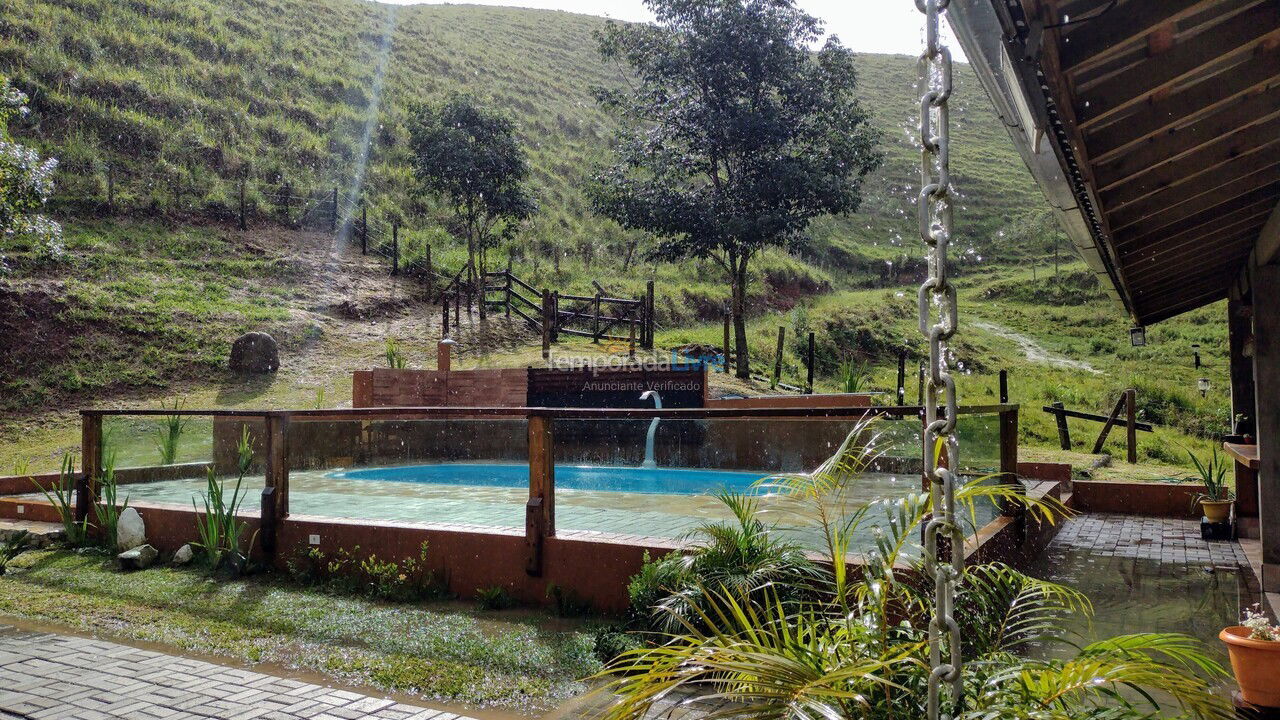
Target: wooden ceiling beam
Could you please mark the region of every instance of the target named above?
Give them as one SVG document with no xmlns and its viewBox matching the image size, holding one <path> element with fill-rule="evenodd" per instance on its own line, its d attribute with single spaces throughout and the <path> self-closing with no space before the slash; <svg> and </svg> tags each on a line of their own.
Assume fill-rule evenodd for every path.
<svg viewBox="0 0 1280 720">
<path fill-rule="evenodd" d="M 1138 240 L 1150 238 L 1162 233 L 1174 233 L 1184 228 L 1212 221 L 1229 213 L 1264 202 L 1269 202 L 1273 207 L 1280 196 L 1280 182 L 1274 182 L 1241 194 L 1218 193 L 1220 202 L 1193 212 L 1187 212 L 1185 208 L 1159 215 L 1148 223 L 1128 229 L 1122 233 L 1117 233 L 1112 237 L 1127 244 Z"/>
<path fill-rule="evenodd" d="M 1191 274 L 1201 275 L 1206 273 L 1208 268 L 1214 267 L 1213 263 L 1224 257 L 1234 258 L 1238 255 L 1247 255 L 1256 240 L 1260 225 L 1249 229 L 1239 231 L 1223 239 L 1194 246 L 1174 255 L 1134 264 L 1125 263 L 1125 270 L 1139 272 L 1142 277 L 1131 279 L 1131 287 L 1135 290 L 1149 290 L 1165 285 L 1169 278 L 1180 276 L 1184 278 Z M 1214 258 L 1206 261 L 1206 256 Z"/>
<path fill-rule="evenodd" d="M 1173 287 L 1153 292 L 1142 292 L 1132 289 L 1134 301 L 1139 305 L 1156 304 L 1167 304 L 1170 299 L 1177 301 L 1184 298 L 1198 296 L 1204 294 L 1211 294 L 1215 291 L 1220 291 L 1225 294 L 1231 283 L 1232 278 L 1223 273 L 1212 276 L 1200 277 Z"/>
<path fill-rule="evenodd" d="M 1265 202 L 1239 211 L 1223 215 L 1188 229 L 1181 228 L 1169 234 L 1146 238 L 1146 242 L 1131 242 L 1124 246 L 1117 246 L 1118 260 L 1125 264 L 1135 264 L 1187 246 L 1233 234 L 1245 228 L 1258 226 L 1267 218 L 1267 212 L 1260 208 L 1265 207 Z"/>
<path fill-rule="evenodd" d="M 1265 218 L 1260 219 L 1260 214 L 1255 211 L 1249 216 L 1220 225 L 1215 223 L 1203 224 L 1196 231 L 1176 233 L 1158 237 L 1139 246 L 1130 247 L 1129 251 L 1120 250 L 1119 264 L 1127 266 L 1136 266 L 1173 255 L 1185 250 L 1193 250 L 1204 245 L 1221 240 L 1252 229 L 1261 229 L 1261 224 L 1267 222 Z"/>
<path fill-rule="evenodd" d="M 1108 211 L 1117 210 L 1130 204 L 1198 181 L 1199 177 L 1207 177 L 1223 166 L 1242 163 L 1244 159 L 1260 154 L 1268 154 L 1280 140 L 1280 115 L 1233 134 L 1221 137 L 1197 151 L 1163 163 L 1141 174 L 1099 190 L 1099 198 Z M 1260 161 L 1264 166 L 1268 157 Z"/>
<path fill-rule="evenodd" d="M 1204 68 L 1233 56 L 1250 52 L 1280 28 L 1280 8 L 1274 2 L 1265 2 L 1240 13 L 1201 33 L 1177 42 L 1167 51 L 1147 58 L 1141 62 L 1101 80 L 1091 87 L 1078 89 L 1074 107 L 1076 116 L 1083 130 L 1097 125 L 1150 96 L 1196 74 Z"/>
<path fill-rule="evenodd" d="M 1166 96 L 1144 102 L 1122 121 L 1084 133 L 1084 139 L 1094 163 L 1107 162 L 1143 143 L 1158 142 L 1164 137 L 1178 132 L 1177 128 L 1189 118 L 1215 111 L 1229 112 L 1233 104 L 1243 104 L 1256 95 L 1274 97 L 1275 88 L 1280 86 L 1280 48 L 1266 48 L 1217 76 L 1176 91 Z"/>
<path fill-rule="evenodd" d="M 1136 313 L 1140 321 L 1146 324 L 1153 324 L 1219 300 L 1225 299 L 1228 294 L 1228 286 L 1217 289 L 1211 289 L 1179 301 L 1150 309 L 1138 305 Z"/>
<path fill-rule="evenodd" d="M 1184 192 L 1178 192 L 1181 185 L 1169 188 L 1106 214 L 1115 233 L 1155 215 L 1168 216 L 1172 213 L 1185 216 L 1216 205 L 1228 198 L 1246 193 L 1280 179 L 1280 157 L 1268 152 L 1256 152 L 1199 175 L 1196 182 Z"/>
<path fill-rule="evenodd" d="M 1144 39 L 1150 33 L 1163 25 L 1175 23 L 1223 0 L 1164 0 L 1160 2 L 1132 2 L 1118 9 L 1117 17 L 1109 17 L 1095 21 L 1086 20 L 1073 29 L 1069 25 L 1060 41 L 1062 69 L 1067 72 L 1075 72 L 1103 61 L 1128 45 Z"/>
<path fill-rule="evenodd" d="M 1094 173 L 1103 191 L 1158 166 L 1199 151 L 1207 145 L 1221 141 L 1225 137 L 1280 115 L 1280 92 L 1248 94 L 1241 102 L 1232 104 L 1191 124 L 1179 127 L 1149 139 L 1106 161 L 1094 161 Z"/>
</svg>

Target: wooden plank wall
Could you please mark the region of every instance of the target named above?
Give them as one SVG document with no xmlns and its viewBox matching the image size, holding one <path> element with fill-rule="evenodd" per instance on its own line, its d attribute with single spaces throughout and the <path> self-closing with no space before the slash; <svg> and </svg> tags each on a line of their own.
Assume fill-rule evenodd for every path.
<svg viewBox="0 0 1280 720">
<path fill-rule="evenodd" d="M 453 371 L 376 369 L 355 372 L 353 380 L 353 407 L 495 406 L 508 407 L 522 407 L 527 401 L 528 369 L 505 369 Z"/>
</svg>

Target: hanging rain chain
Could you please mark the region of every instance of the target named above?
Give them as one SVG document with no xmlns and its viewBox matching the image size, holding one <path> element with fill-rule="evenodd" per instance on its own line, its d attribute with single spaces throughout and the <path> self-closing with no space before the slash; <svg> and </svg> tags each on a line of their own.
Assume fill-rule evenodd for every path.
<svg viewBox="0 0 1280 720">
<path fill-rule="evenodd" d="M 926 17 L 926 48 L 919 61 L 922 95 L 920 103 L 921 176 L 922 182 L 918 202 L 920 236 L 928 247 L 929 278 L 919 287 L 919 328 L 929 343 L 929 370 L 925 396 L 925 471 L 932 502 L 932 516 L 925 528 L 925 572 L 935 580 L 935 605 L 928 633 L 931 671 L 928 683 L 928 719 L 947 720 L 962 707 L 963 693 L 960 630 L 953 616 L 956 585 L 963 571 L 963 533 L 955 514 L 955 494 L 958 445 L 955 435 L 957 404 L 955 384 L 947 365 L 945 343 L 957 331 L 957 289 L 947 279 L 947 252 L 952 230 L 952 206 L 949 173 L 949 100 L 952 90 L 952 61 L 950 51 L 939 41 L 940 19 L 950 0 L 914 0 L 917 7 Z M 941 692 L 943 682 L 951 685 L 949 713 L 942 713 Z M 944 408 L 939 412 L 940 395 Z"/>
</svg>

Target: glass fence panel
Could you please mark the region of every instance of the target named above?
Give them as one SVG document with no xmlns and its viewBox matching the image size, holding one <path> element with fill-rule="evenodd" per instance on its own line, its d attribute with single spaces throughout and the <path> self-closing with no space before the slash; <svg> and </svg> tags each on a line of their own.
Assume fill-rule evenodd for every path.
<svg viewBox="0 0 1280 720">
<path fill-rule="evenodd" d="M 985 475 L 998 472 L 1000 465 L 1001 431 L 1000 414 L 959 414 L 956 425 L 956 436 L 959 444 L 960 470 L 967 475 Z"/>
<path fill-rule="evenodd" d="M 210 483 L 216 483 L 223 491 L 224 503 L 229 508 L 233 502 L 240 512 L 258 513 L 260 491 L 264 484 L 261 468 L 262 421 L 244 422 L 199 415 L 148 416 L 108 415 L 102 418 L 102 442 L 103 466 L 114 466 L 118 501 L 128 499 L 131 505 L 144 504 L 169 505 L 204 510 L 204 498 L 210 494 Z M 251 452 L 256 450 L 253 463 L 242 476 L 238 467 L 236 447 L 242 424 L 250 429 L 245 439 Z"/>
<path fill-rule="evenodd" d="M 895 500 L 920 489 L 920 449 L 917 437 L 901 423 L 919 425 L 914 418 L 906 421 L 882 419 L 867 427 L 854 421 L 819 418 L 700 419 L 696 420 L 555 420 L 556 523 L 559 534 L 581 531 L 670 539 L 698 539 L 698 529 L 707 523 L 737 523 L 731 505 L 722 497 L 725 493 L 750 496 L 759 520 L 780 537 L 814 550 L 824 546 L 814 501 L 800 498 L 800 489 L 830 483 L 830 489 L 819 493 L 824 508 L 838 516 L 850 516 L 876 500 Z M 851 473 L 859 448 L 874 439 L 879 449 L 894 451 Z M 882 509 L 869 513 L 860 535 L 865 545 L 886 514 Z M 916 447 L 897 447 L 903 441 Z"/>
<path fill-rule="evenodd" d="M 363 519 L 373 522 L 391 521 L 524 530 L 529 480 L 527 440 L 528 424 L 524 418 L 456 418 L 436 420 L 302 420 L 295 418 L 289 428 L 291 470 L 289 501 L 291 514 Z"/>
</svg>

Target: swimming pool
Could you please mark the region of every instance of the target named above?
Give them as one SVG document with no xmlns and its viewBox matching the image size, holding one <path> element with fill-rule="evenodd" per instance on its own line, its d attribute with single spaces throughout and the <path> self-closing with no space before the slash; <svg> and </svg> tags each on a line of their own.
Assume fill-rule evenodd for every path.
<svg viewBox="0 0 1280 720">
<path fill-rule="evenodd" d="M 768 473 L 665 467 L 654 468 L 581 465 L 556 465 L 555 480 L 557 490 L 587 490 L 591 491 L 689 495 L 710 494 L 723 490 L 748 493 L 761 478 L 770 477 Z M 442 463 L 338 470 L 329 473 L 330 477 L 357 480 L 422 483 L 461 486 L 516 488 L 528 488 L 529 466 L 522 463 L 503 464 L 485 463 Z"/>
</svg>

